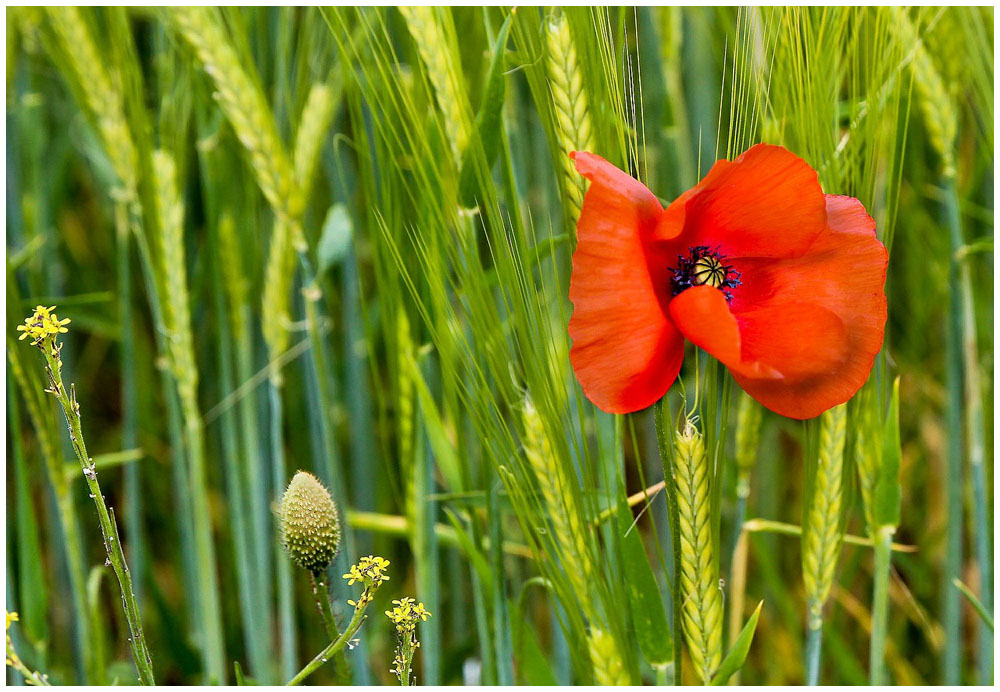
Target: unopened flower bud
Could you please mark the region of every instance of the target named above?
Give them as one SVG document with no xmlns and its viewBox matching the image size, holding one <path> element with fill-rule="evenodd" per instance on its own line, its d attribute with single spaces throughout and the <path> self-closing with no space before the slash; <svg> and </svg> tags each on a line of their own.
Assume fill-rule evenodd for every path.
<svg viewBox="0 0 1000 692">
<path fill-rule="evenodd" d="M 315 573 L 319 573 L 326 569 L 337 553 L 341 536 L 339 520 L 336 506 L 326 488 L 310 473 L 299 470 L 292 479 L 282 498 L 279 513 L 283 545 L 290 558 L 301 567 Z"/>
</svg>

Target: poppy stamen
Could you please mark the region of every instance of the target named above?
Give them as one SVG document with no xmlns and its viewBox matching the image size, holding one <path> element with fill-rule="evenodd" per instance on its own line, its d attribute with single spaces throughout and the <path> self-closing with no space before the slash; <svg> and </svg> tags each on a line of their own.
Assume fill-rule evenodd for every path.
<svg viewBox="0 0 1000 692">
<path fill-rule="evenodd" d="M 731 290 L 742 284 L 741 275 L 732 265 L 724 263 L 726 258 L 717 248 L 713 250 L 706 246 L 690 247 L 688 257 L 678 255 L 678 263 L 676 268 L 669 268 L 672 275 L 672 295 L 677 295 L 690 287 L 705 285 L 720 289 L 728 301 L 732 300 Z"/>
</svg>

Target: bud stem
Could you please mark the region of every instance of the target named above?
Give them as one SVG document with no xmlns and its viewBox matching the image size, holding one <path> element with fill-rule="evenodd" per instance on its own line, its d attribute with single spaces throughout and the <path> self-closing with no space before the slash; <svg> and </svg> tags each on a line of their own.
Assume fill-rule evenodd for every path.
<svg viewBox="0 0 1000 692">
<path fill-rule="evenodd" d="M 330 657 L 342 651 L 359 629 L 365 618 L 364 613 L 370 601 L 361 598 L 355 609 L 353 617 L 342 635 L 333 641 L 288 682 L 287 687 L 301 684 L 303 680 L 328 661 Z"/>
<path fill-rule="evenodd" d="M 315 604 L 323 621 L 327 634 L 331 641 L 339 640 L 340 635 L 336 622 L 329 596 L 328 586 L 322 573 L 310 572 L 310 576 Z M 349 682 L 348 669 L 345 655 L 341 652 L 337 654 L 335 664 L 338 680 L 345 683 Z"/>
</svg>

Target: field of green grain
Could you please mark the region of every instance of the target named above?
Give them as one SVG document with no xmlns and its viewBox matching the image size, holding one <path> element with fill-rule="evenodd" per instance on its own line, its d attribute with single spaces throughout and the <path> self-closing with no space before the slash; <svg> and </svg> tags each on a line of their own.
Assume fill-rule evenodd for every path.
<svg viewBox="0 0 1000 692">
<path fill-rule="evenodd" d="M 989 684 L 993 683 L 994 19 L 990 8 L 262 8 L 6 8 L 6 538 L 7 682 L 13 684 L 736 684 Z M 717 159 L 732 159 L 760 141 L 784 146 L 814 167 L 825 192 L 859 198 L 889 251 L 885 340 L 867 384 L 846 404 L 804 422 L 778 416 L 745 395 L 724 367 L 689 343 L 681 375 L 660 404 L 628 415 L 603 414 L 585 395 L 570 363 L 569 292 L 576 228 L 587 188 L 568 153 L 590 151 L 637 177 L 666 204 L 697 183 Z"/>
</svg>

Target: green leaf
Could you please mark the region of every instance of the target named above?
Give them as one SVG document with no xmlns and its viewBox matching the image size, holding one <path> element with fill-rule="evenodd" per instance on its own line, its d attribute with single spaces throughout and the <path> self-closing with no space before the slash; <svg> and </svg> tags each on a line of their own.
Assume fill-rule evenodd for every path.
<svg viewBox="0 0 1000 692">
<path fill-rule="evenodd" d="M 508 34 L 513 14 L 511 12 L 501 27 L 494 45 L 492 57 L 486 80 L 483 99 L 475 120 L 475 125 L 485 158 L 487 168 L 491 168 L 500 151 L 502 124 L 502 109 L 505 98 L 505 86 L 504 59 Z M 476 151 L 475 142 L 470 142 L 464 153 L 460 176 L 460 198 L 463 205 L 470 207 L 475 205 L 477 185 L 475 155 Z"/>
<path fill-rule="evenodd" d="M 260 681 L 256 678 L 245 675 L 244 671 L 238 661 L 234 661 L 234 668 L 235 678 L 237 686 L 260 686 Z"/>
<path fill-rule="evenodd" d="M 318 256 L 318 274 L 322 275 L 326 271 L 344 258 L 349 250 L 353 239 L 353 223 L 345 205 L 340 202 L 331 206 L 324 221 L 317 250 Z"/>
<path fill-rule="evenodd" d="M 758 605 L 722 662 L 718 670 L 712 679 L 710 684 L 714 686 L 725 685 L 731 676 L 743 666 L 750 648 L 758 621 L 763 602 L 762 600 Z"/>
<path fill-rule="evenodd" d="M 622 572 L 628 576 L 625 582 L 631 616 L 636 636 L 643 655 L 651 665 L 663 665 L 669 663 L 673 656 L 673 642 L 661 595 L 641 538 L 633 525 L 633 516 L 623 493 L 618 502 L 618 531 L 621 538 Z"/>
<path fill-rule="evenodd" d="M 896 527 L 900 521 L 901 503 L 901 491 L 899 475 L 901 452 L 899 425 L 899 378 L 897 377 L 893 385 L 893 391 L 888 413 L 884 422 L 883 433 L 883 446 L 880 465 L 877 472 L 873 495 L 873 514 L 876 525 Z"/>
</svg>

